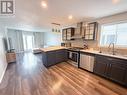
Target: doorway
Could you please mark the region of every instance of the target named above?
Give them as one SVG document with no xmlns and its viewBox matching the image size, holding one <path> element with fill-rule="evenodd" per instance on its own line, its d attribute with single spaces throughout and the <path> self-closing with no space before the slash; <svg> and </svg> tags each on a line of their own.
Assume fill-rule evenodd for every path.
<svg viewBox="0 0 127 95">
<path fill-rule="evenodd" d="M 32 35 L 23 35 L 23 41 L 24 47 L 24 51 L 32 51 L 32 50 L 34 46 L 34 36 Z"/>
</svg>

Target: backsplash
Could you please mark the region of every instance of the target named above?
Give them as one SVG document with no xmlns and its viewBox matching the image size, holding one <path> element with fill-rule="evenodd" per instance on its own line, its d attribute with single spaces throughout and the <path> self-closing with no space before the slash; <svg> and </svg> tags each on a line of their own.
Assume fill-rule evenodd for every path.
<svg viewBox="0 0 127 95">
<path fill-rule="evenodd" d="M 71 46 L 74 47 L 84 47 L 84 43 L 83 39 L 79 39 L 77 40 L 69 41 L 67 42 L 71 42 Z M 97 47 L 97 43 L 98 45 L 97 41 L 86 41 L 86 43 L 87 43 L 89 48 L 93 48 L 96 49 Z"/>
</svg>

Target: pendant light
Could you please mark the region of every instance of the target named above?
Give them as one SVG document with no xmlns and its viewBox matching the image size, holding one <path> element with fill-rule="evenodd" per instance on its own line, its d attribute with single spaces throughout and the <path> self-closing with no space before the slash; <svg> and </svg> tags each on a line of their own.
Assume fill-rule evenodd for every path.
<svg viewBox="0 0 127 95">
<path fill-rule="evenodd" d="M 52 25 L 52 32 L 59 33 L 61 32 L 60 28 L 60 24 L 56 23 L 51 23 Z"/>
</svg>

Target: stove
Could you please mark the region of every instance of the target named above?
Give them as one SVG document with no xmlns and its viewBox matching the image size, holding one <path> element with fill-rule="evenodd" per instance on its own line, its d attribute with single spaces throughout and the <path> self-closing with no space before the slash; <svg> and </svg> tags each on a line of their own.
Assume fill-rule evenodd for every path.
<svg viewBox="0 0 127 95">
<path fill-rule="evenodd" d="M 72 47 L 67 50 L 78 51 L 79 51 L 85 48 L 79 47 Z"/>
<path fill-rule="evenodd" d="M 72 47 L 68 49 L 68 55 L 69 63 L 70 63 L 75 66 L 78 67 L 79 66 L 79 62 L 80 58 L 79 60 L 80 56 L 79 58 L 80 54 L 80 50 L 84 49 L 85 48 L 77 47 Z"/>
</svg>

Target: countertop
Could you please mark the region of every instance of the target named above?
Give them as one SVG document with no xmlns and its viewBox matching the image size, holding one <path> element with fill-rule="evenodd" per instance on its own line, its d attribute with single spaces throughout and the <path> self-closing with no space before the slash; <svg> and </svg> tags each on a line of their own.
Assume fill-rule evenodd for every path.
<svg viewBox="0 0 127 95">
<path fill-rule="evenodd" d="M 116 54 L 118 55 L 114 55 L 107 53 L 99 53 L 99 51 L 91 50 L 79 50 L 82 52 L 89 53 L 93 54 L 106 56 L 116 58 L 120 59 L 124 59 L 127 60 L 127 55 L 122 55 Z"/>
<path fill-rule="evenodd" d="M 40 48 L 41 51 L 45 52 L 57 50 L 64 49 L 68 49 L 66 47 L 58 46 L 50 46 L 52 47 Z"/>
<path fill-rule="evenodd" d="M 123 59 L 127 60 L 127 55 L 122 55 L 116 54 L 118 55 L 114 55 L 107 53 L 99 53 L 99 51 L 93 50 L 80 50 L 80 52 L 88 53 L 97 55 L 101 55 L 105 56 L 110 57 L 121 59 Z M 67 47 L 57 46 L 49 46 L 51 47 L 41 48 L 39 49 L 44 52 L 45 52 L 57 50 L 64 49 L 69 49 Z"/>
</svg>

